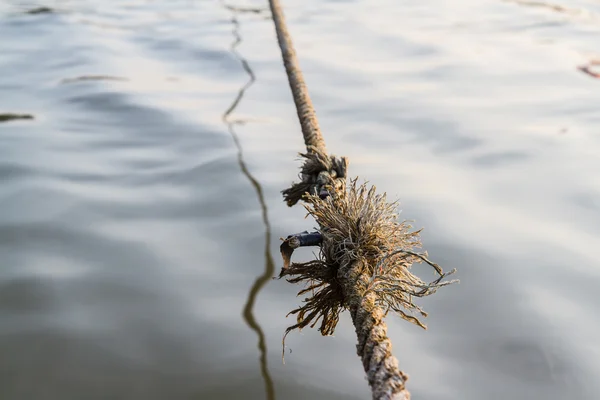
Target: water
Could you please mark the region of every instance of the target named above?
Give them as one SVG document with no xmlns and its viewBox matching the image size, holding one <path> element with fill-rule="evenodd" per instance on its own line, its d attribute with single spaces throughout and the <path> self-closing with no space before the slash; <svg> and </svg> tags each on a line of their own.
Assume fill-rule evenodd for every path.
<svg viewBox="0 0 600 400">
<path fill-rule="evenodd" d="M 269 279 L 280 266 L 278 238 L 313 227 L 301 207 L 286 208 L 279 193 L 296 177 L 303 143 L 265 2 L 191 1 L 50 1 L 44 4 L 8 0 L 0 5 L 0 113 L 32 114 L 36 119 L 0 122 L 0 398 L 5 399 L 366 399 L 370 394 L 354 347 L 355 337 L 348 316 L 344 315 L 335 337 L 325 339 L 312 329 L 288 335 L 285 366 L 281 361 L 281 337 L 292 321 L 284 315 L 299 303 L 294 285 Z M 600 261 L 600 156 L 600 81 L 576 69 L 600 54 L 600 2 L 589 0 L 544 2 L 485 0 L 402 2 L 284 0 L 288 20 L 329 148 L 351 159 L 350 170 L 402 202 L 403 217 L 416 220 L 431 258 L 448 269 L 456 267 L 461 283 L 420 302 L 430 314 L 427 332 L 396 318 L 389 318 L 390 333 L 401 368 L 410 375 L 409 387 L 415 399 L 597 399 L 600 388 Z M 52 7 L 54 13 L 23 13 L 38 6 Z"/>
</svg>

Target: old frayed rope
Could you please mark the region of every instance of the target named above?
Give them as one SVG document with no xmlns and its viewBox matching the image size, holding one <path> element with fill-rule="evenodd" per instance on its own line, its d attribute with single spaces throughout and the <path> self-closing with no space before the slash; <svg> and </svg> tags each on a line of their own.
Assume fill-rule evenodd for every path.
<svg viewBox="0 0 600 400">
<path fill-rule="evenodd" d="M 439 266 L 429 261 L 426 253 L 418 253 L 415 249 L 420 247 L 419 231 L 412 231 L 410 225 L 398 221 L 395 203 L 387 203 L 385 195 L 376 195 L 375 188 L 357 184 L 356 179 L 346 184 L 347 159 L 328 155 L 315 113 L 302 75 L 285 21 L 279 0 L 270 0 L 270 5 L 285 66 L 307 149 L 300 175 L 301 180 L 282 192 L 289 207 L 304 199 L 307 212 L 314 217 L 319 227 L 317 232 L 290 235 L 280 247 L 285 264 L 279 276 L 293 283 L 307 283 L 307 287 L 300 291 L 298 295 L 308 295 L 303 305 L 289 313 L 297 316 L 297 323 L 286 330 L 286 335 L 291 331 L 320 323 L 319 331 L 324 335 L 333 335 L 341 311 L 349 309 L 358 340 L 357 351 L 362 360 L 374 400 L 398 399 L 407 400 L 411 397 L 405 386 L 407 376 L 399 370 L 397 360 L 392 354 L 392 346 L 387 334 L 387 327 L 383 319 L 390 309 L 405 319 L 425 329 L 421 321 L 410 313 L 427 316 L 419 306 L 413 303 L 414 298 L 433 294 L 437 289 L 455 281 L 442 281 L 455 270 L 445 274 Z M 320 245 L 319 259 L 303 263 L 290 263 L 292 252 L 298 247 Z M 434 269 L 437 279 L 427 284 L 409 271 L 413 263 L 425 263 Z"/>
</svg>

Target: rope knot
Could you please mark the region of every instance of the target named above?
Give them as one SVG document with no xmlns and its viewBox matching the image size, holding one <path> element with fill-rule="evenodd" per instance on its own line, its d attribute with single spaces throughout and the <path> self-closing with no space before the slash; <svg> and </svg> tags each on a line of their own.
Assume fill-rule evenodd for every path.
<svg viewBox="0 0 600 400">
<path fill-rule="evenodd" d="M 306 194 L 319 196 L 321 199 L 325 199 L 343 187 L 346 177 L 348 162 L 347 157 L 341 157 L 329 156 L 320 152 L 312 152 L 308 153 L 299 153 L 305 160 L 299 176 L 302 182 L 293 183 L 291 187 L 281 192 L 287 205 L 291 207 L 304 198 Z"/>
</svg>

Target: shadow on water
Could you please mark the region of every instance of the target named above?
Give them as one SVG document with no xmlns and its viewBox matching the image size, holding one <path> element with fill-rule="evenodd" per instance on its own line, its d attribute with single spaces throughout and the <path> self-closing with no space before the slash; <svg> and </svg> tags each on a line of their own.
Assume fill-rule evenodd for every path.
<svg viewBox="0 0 600 400">
<path fill-rule="evenodd" d="M 256 192 L 262 211 L 262 216 L 265 229 L 265 265 L 264 272 L 256 279 L 249 292 L 243 312 L 244 319 L 249 326 L 258 336 L 258 346 L 260 353 L 260 363 L 261 373 L 264 380 L 267 400 L 275 400 L 275 395 L 273 382 L 268 368 L 267 357 L 267 349 L 264 332 L 254 316 L 253 310 L 256 299 L 260 291 L 272 277 L 275 269 L 270 247 L 271 236 L 267 208 L 261 185 L 248 169 L 244 160 L 242 147 L 234 126 L 243 122 L 230 119 L 231 115 L 239 104 L 248 88 L 255 82 L 256 78 L 246 59 L 238 53 L 236 49 L 242 41 L 239 31 L 239 22 L 236 16 L 240 13 L 259 13 L 264 10 L 252 8 L 246 9 L 234 7 L 223 3 L 224 7 L 233 13 L 232 19 L 234 40 L 231 45 L 230 50 L 240 62 L 249 79 L 240 89 L 236 97 L 230 106 L 224 113 L 222 118 L 226 124 L 238 150 L 238 161 L 241 170 L 251 183 Z"/>
</svg>

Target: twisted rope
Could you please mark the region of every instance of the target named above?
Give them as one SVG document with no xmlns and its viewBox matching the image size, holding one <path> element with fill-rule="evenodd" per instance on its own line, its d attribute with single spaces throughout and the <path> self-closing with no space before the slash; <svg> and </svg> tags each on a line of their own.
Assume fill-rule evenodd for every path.
<svg viewBox="0 0 600 400">
<path fill-rule="evenodd" d="M 321 133 L 319 125 L 313 105 L 297 59 L 296 55 L 279 0 L 271 0 L 269 1 L 284 64 L 293 96 L 302 130 L 306 147 L 309 153 L 319 153 L 326 156 L 327 151 L 324 139 Z"/>
<path fill-rule="evenodd" d="M 270 0 L 269 2 L 285 69 L 287 74 L 290 88 L 293 96 L 307 151 L 307 153 L 300 155 L 307 159 L 301 172 L 301 182 L 294 184 L 288 189 L 283 191 L 284 198 L 289 207 L 301 200 L 305 193 L 316 194 L 323 198 L 331 194 L 327 187 L 337 188 L 346 177 L 347 159 L 328 156 L 326 146 L 302 72 L 300 68 L 279 0 Z"/>
<path fill-rule="evenodd" d="M 300 291 L 299 295 L 311 293 L 312 297 L 305 299 L 305 304 L 289 313 L 297 316 L 297 323 L 287 329 L 286 335 L 292 330 L 313 327 L 321 320 L 320 332 L 324 335 L 332 334 L 337 324 L 340 312 L 345 309 L 349 310 L 357 336 L 357 353 L 361 359 L 372 393 L 372 400 L 410 400 L 410 394 L 404 386 L 408 378 L 398 367 L 398 362 L 392 353 L 392 347 L 384 320 L 387 310 L 393 310 L 403 318 L 424 328 L 420 321 L 402 310 L 416 311 L 426 317 L 425 312 L 413 303 L 413 297 L 423 297 L 452 282 L 441 282 L 444 277 L 454 272 L 445 275 L 439 266 L 428 261 L 425 254 L 419 254 L 409 250 L 419 246 L 418 232 L 409 232 L 410 226 L 396 222 L 395 205 L 387 203 L 384 195 L 376 195 L 374 188 L 367 190 L 365 185 L 357 188 L 355 179 L 348 190 L 346 186 L 347 159 L 328 155 L 324 140 L 296 55 L 279 0 L 269 0 L 278 40 L 307 150 L 300 176 L 302 180 L 282 192 L 289 207 L 304 199 L 308 211 L 319 223 L 319 232 L 290 235 L 280 247 L 285 264 L 279 277 L 287 276 L 291 283 L 309 283 L 308 287 Z M 310 245 L 321 245 L 320 259 L 305 263 L 291 263 L 291 256 L 295 248 Z M 435 268 L 440 278 L 428 285 L 408 271 L 412 264 L 424 262 Z"/>
<path fill-rule="evenodd" d="M 365 293 L 368 282 L 366 276 L 362 272 L 366 268 L 358 261 L 341 267 L 338 271 L 338 276 L 344 288 L 350 313 L 355 329 L 358 341 L 357 347 L 357 353 L 361 359 L 372 393 L 372 400 L 410 400 L 410 393 L 405 387 L 408 376 L 399 369 L 397 360 L 392 353 L 392 344 L 387 334 L 387 326 L 384 320 L 385 312 L 376 305 L 376 296 L 374 292 Z"/>
<path fill-rule="evenodd" d="M 372 390 L 373 400 L 401 399 L 410 400 L 410 395 L 404 386 L 408 377 L 398 369 L 398 362 L 391 352 L 392 347 L 391 342 L 387 336 L 387 326 L 383 320 L 384 312 L 374 304 L 373 294 L 363 297 L 359 287 L 354 287 L 354 281 L 358 281 L 360 274 L 359 266 L 351 264 L 339 269 L 339 276 L 342 281 L 349 281 L 343 286 L 348 289 L 344 294 L 348 304 L 358 339 L 357 351 L 362 360 L 363 366 Z M 302 74 L 285 20 L 282 8 L 279 0 L 269 0 L 270 5 L 283 60 L 302 130 L 306 147 L 309 154 L 314 154 L 313 161 L 318 160 L 323 168 L 317 174 L 330 169 L 325 160 L 328 160 L 326 146 L 307 87 Z M 345 179 L 345 169 L 346 163 L 344 159 L 344 169 L 341 177 Z M 313 171 L 305 171 L 305 175 L 315 175 Z"/>
</svg>

